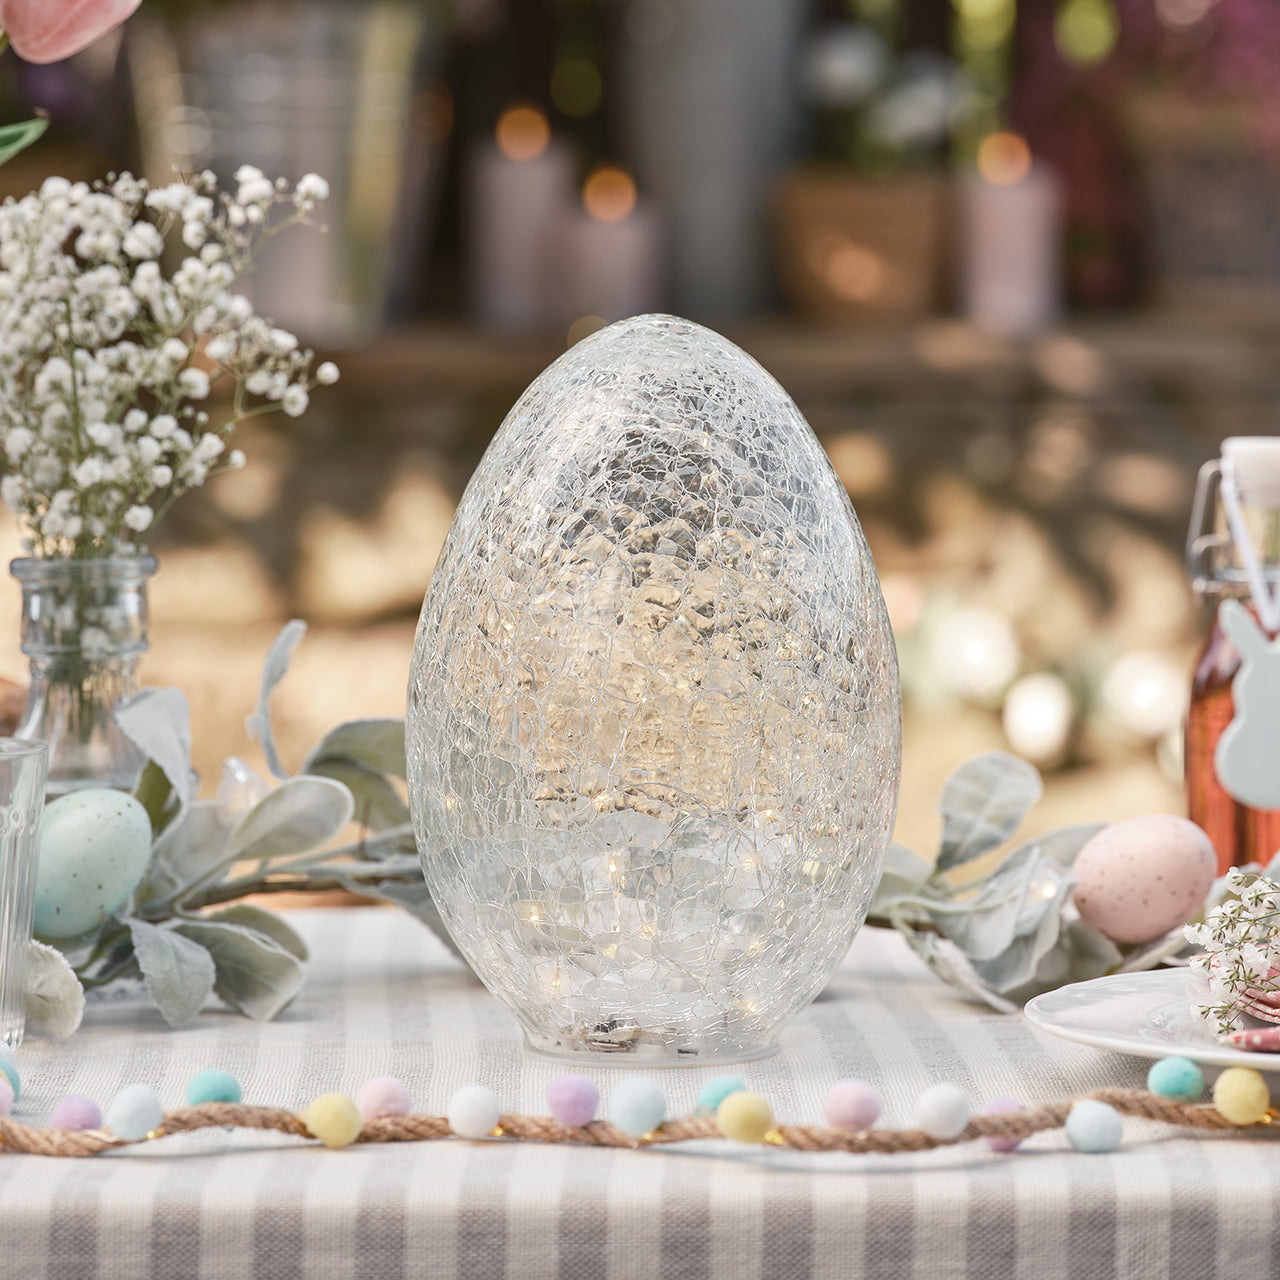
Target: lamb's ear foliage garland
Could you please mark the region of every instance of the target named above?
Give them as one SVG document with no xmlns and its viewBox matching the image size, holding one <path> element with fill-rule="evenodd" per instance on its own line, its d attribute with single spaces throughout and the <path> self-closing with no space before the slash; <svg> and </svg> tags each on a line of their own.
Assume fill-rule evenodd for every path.
<svg viewBox="0 0 1280 1280">
<path fill-rule="evenodd" d="M 337 726 L 309 753 L 298 775 L 288 775 L 276 749 L 269 702 L 306 627 L 297 621 L 285 627 L 267 656 L 257 708 L 247 727 L 259 739 L 278 784 L 272 788 L 239 761 L 228 761 L 217 800 L 197 800 L 186 699 L 177 689 L 145 689 L 120 708 L 117 722 L 148 759 L 135 792 L 153 821 L 153 851 L 149 868 L 130 900 L 95 935 L 54 947 L 33 943 L 32 979 L 27 987 L 29 1029 L 63 1039 L 79 1025 L 84 991 L 124 980 L 142 981 L 167 1023 L 176 1027 L 194 1019 L 211 993 L 246 1016 L 270 1020 L 302 989 L 306 946 L 284 919 L 259 905 L 241 900 L 252 895 L 343 889 L 408 909 L 452 946 L 426 888 L 403 795 L 405 771 L 404 722 L 394 719 L 356 720 Z"/>
<path fill-rule="evenodd" d="M 35 942 L 28 992 L 28 1024 L 32 1030 L 62 1038 L 79 1025 L 84 991 L 122 980 L 141 980 L 170 1026 L 194 1019 L 211 993 L 250 1018 L 271 1019 L 296 996 L 303 982 L 306 946 L 285 920 L 244 897 L 282 892 L 343 890 L 404 907 L 453 947 L 424 881 L 403 790 L 406 771 L 403 721 L 389 718 L 348 721 L 327 733 L 290 777 L 276 747 L 269 702 L 306 627 L 292 621 L 280 634 L 267 655 L 258 703 L 247 729 L 261 744 L 277 785 L 270 787 L 239 761 L 228 761 L 218 800 L 195 799 L 187 702 L 177 689 L 143 690 L 117 713 L 121 728 L 149 759 L 135 791 L 153 820 L 154 844 L 150 868 L 133 896 L 98 933 L 59 950 Z M 965 762 L 946 780 L 939 806 L 943 822 L 940 850 L 933 862 L 899 845 L 891 845 L 867 923 L 897 929 L 938 976 L 1004 1012 L 1045 990 L 1108 973 L 1144 970 L 1190 949 L 1181 927 L 1155 942 L 1122 948 L 1080 920 L 1072 898 L 1074 858 L 1102 824 L 1070 825 L 999 852 L 1043 793 L 1039 775 L 1031 764 L 997 751 Z M 1219 881 L 1209 905 L 1226 892 Z"/>
<path fill-rule="evenodd" d="M 957 767 L 945 783 L 939 807 L 943 822 L 940 848 L 933 862 L 897 844 L 888 849 L 884 872 L 870 910 L 869 923 L 896 928 L 937 975 L 1002 1011 L 1011 1011 L 1042 991 L 1109 973 L 1145 970 L 1187 949 L 1181 926 L 1154 942 L 1123 948 L 1080 920 L 1072 895 L 1077 882 L 1070 869 L 1083 846 L 1104 824 L 1073 824 L 999 852 L 1044 791 L 1038 772 L 1027 762 L 1006 753 L 990 752 Z"/>
</svg>

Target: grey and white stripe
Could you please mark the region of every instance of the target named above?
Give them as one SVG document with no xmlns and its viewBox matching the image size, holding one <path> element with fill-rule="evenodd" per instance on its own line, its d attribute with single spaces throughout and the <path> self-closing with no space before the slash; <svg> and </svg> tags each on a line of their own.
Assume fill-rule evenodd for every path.
<svg viewBox="0 0 1280 1280">
<path fill-rule="evenodd" d="M 859 1158 L 698 1146 L 641 1152 L 452 1142 L 323 1152 L 279 1135 L 208 1131 L 88 1162 L 0 1154 L 0 1244 L 6 1272 L 27 1280 L 212 1280 L 437 1277 L 441 1280 L 849 1280 L 853 1277 L 1085 1280 L 1104 1277 L 1194 1279 L 1280 1273 L 1280 1162 L 1271 1141 L 1179 1136 L 1149 1124 L 1127 1122 L 1127 1146 L 1110 1156 L 1070 1153 L 1061 1134 L 1043 1134 L 1011 1158 L 974 1146 L 909 1156 Z M 66 1046 L 30 1043 L 18 1055 L 25 1085 L 16 1117 L 41 1124 L 63 1093 L 80 1091 L 105 1102 L 121 1084 L 140 1078 L 157 1085 L 167 1105 L 180 1106 L 189 1075 L 216 1064 L 239 1075 L 249 1101 L 300 1109 L 320 1091 L 353 1090 L 372 1074 L 400 1075 L 420 1109 L 442 1110 L 451 1090 L 477 1079 L 494 1087 L 510 1110 L 544 1111 L 543 1092 L 559 1068 L 524 1056 L 514 1023 L 425 930 L 401 913 L 371 909 L 295 913 L 313 953 L 308 987 L 281 1019 L 263 1026 L 211 1009 L 193 1027 L 170 1033 L 140 1004 L 92 1006 L 84 1029 Z M 1143 1080 L 1143 1063 L 1074 1046 L 1039 1041 L 1020 1019 L 990 1015 L 936 982 L 893 934 L 862 932 L 829 990 L 786 1032 L 777 1058 L 745 1068 L 749 1080 L 788 1121 L 820 1122 L 823 1093 L 840 1075 L 868 1077 L 883 1094 L 887 1124 L 909 1124 L 914 1097 L 939 1078 L 960 1082 L 978 1101 L 1001 1095 L 1035 1102 Z M 705 1072 L 658 1072 L 675 1111 L 690 1110 Z M 619 1076 L 596 1072 L 604 1093 Z"/>
</svg>

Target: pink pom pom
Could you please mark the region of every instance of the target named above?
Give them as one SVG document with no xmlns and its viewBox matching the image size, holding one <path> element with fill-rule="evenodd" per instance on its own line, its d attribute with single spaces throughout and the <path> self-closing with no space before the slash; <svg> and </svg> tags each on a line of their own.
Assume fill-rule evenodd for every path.
<svg viewBox="0 0 1280 1280">
<path fill-rule="evenodd" d="M 6 1077 L 0 1074 L 0 1116 L 8 1117 L 11 1113 L 13 1104 L 15 1099 L 13 1089 Z"/>
<path fill-rule="evenodd" d="M 99 1108 L 93 1100 L 85 1096 L 72 1094 L 65 1097 L 57 1104 L 50 1118 L 49 1127 L 53 1129 L 84 1130 L 99 1129 L 102 1125 L 102 1118 Z"/>
<path fill-rule="evenodd" d="M 546 1096 L 552 1116 L 557 1122 L 568 1128 L 578 1128 L 590 1123 L 596 1115 L 600 1099 L 599 1090 L 590 1079 L 579 1074 L 570 1073 L 559 1076 L 548 1086 Z"/>
<path fill-rule="evenodd" d="M 361 1085 L 355 1095 L 355 1102 L 362 1119 L 367 1122 L 380 1117 L 408 1115 L 411 1109 L 410 1099 L 405 1085 L 397 1078 L 386 1076 L 369 1079 Z"/>
<path fill-rule="evenodd" d="M 1021 1104 L 1014 1100 L 1006 1098 L 999 1098 L 986 1103 L 979 1111 L 979 1115 L 998 1115 L 1022 1110 Z M 984 1141 L 992 1151 L 1006 1153 L 1016 1150 L 1020 1143 L 1020 1139 L 1010 1138 L 986 1137 Z"/>
<path fill-rule="evenodd" d="M 824 1109 L 827 1122 L 831 1127 L 851 1132 L 861 1132 L 871 1129 L 880 1115 L 881 1107 L 878 1095 L 870 1085 L 862 1081 L 849 1079 L 837 1082 L 830 1090 L 825 1100 Z"/>
</svg>

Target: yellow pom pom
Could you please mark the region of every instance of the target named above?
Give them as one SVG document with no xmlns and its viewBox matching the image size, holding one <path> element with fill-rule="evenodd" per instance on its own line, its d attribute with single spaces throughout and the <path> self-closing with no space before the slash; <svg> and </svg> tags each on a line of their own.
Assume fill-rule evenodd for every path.
<svg viewBox="0 0 1280 1280">
<path fill-rule="evenodd" d="M 724 1098 L 717 1109 L 716 1116 L 719 1127 L 724 1136 L 733 1141 L 749 1144 L 760 1144 L 773 1127 L 774 1121 L 771 1106 L 763 1097 L 745 1092 L 734 1092 Z"/>
<path fill-rule="evenodd" d="M 1218 1077 L 1213 1087 L 1213 1099 L 1215 1107 L 1225 1118 L 1235 1124 L 1244 1125 L 1255 1123 L 1265 1116 L 1270 1103 L 1269 1090 L 1264 1078 L 1257 1070 L 1245 1067 L 1231 1067 L 1223 1071 Z"/>
<path fill-rule="evenodd" d="M 301 1117 L 309 1132 L 327 1147 L 340 1148 L 351 1144 L 360 1133 L 363 1122 L 360 1113 L 353 1100 L 344 1094 L 334 1092 L 319 1096 L 302 1112 Z"/>
</svg>

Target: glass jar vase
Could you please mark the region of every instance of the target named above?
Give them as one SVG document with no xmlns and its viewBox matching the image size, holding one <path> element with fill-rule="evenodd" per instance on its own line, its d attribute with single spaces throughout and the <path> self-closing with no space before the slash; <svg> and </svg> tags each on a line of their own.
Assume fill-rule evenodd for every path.
<svg viewBox="0 0 1280 1280">
<path fill-rule="evenodd" d="M 74 560 L 23 558 L 12 561 L 10 570 L 23 587 L 22 650 L 30 658 L 31 692 L 16 736 L 47 743 L 49 756 L 47 792 L 49 798 L 90 787 L 133 788 L 144 762 L 140 751 L 120 732 L 113 715 L 117 705 L 137 689 L 137 663 L 148 646 L 146 584 L 158 566 L 154 556 Z"/>
</svg>

